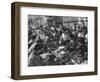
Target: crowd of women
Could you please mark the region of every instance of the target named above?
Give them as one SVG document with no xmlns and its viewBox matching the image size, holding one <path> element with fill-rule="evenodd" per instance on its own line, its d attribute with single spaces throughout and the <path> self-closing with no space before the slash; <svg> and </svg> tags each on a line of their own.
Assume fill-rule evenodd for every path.
<svg viewBox="0 0 100 82">
<path fill-rule="evenodd" d="M 74 25 L 73 27 L 71 26 L 67 23 L 63 24 L 62 22 L 52 23 L 49 22 L 44 25 L 39 25 L 33 29 L 31 23 L 33 21 L 29 20 L 29 23 L 28 28 L 32 28 L 28 30 L 28 66 L 38 66 L 55 65 L 68 65 L 83 64 L 87 64 L 88 60 L 88 32 L 87 23 L 86 25 L 87 20 L 81 20 L 79 24 L 79 22 L 69 21 Z"/>
</svg>

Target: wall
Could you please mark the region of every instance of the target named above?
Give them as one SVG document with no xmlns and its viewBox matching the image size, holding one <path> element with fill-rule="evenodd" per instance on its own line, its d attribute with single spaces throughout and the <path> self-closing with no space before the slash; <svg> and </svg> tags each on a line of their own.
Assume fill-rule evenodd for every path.
<svg viewBox="0 0 100 82">
<path fill-rule="evenodd" d="M 1 0 L 0 3 L 0 29 L 1 27 L 0 32 L 0 82 L 15 82 L 15 80 L 10 79 L 10 73 L 11 67 L 10 69 L 11 63 L 11 2 L 14 2 L 15 0 Z M 94 6 L 98 6 L 98 11 L 99 9 L 98 16 L 98 22 L 100 22 L 100 0 L 16 0 L 17 1 L 23 1 L 28 2 L 26 1 L 30 2 L 45 3 L 60 4 L 76 5 L 81 5 Z M 71 81 L 70 82 L 76 81 L 74 82 L 80 82 L 78 81 L 84 82 L 86 81 L 87 82 L 91 81 L 100 82 L 99 79 L 100 81 L 100 69 L 99 72 L 97 76 L 93 75 L 95 76 L 87 76 L 71 77 L 58 78 L 46 79 L 30 80 L 28 80 L 30 82 L 34 82 L 32 81 L 37 82 L 44 82 L 48 81 L 47 82 L 57 81 L 61 82 L 60 81 L 64 82 L 68 81 L 67 82 Z M 99 27 L 100 25 L 98 25 L 98 32 L 99 34 L 97 35 L 100 35 L 100 29 Z M 99 57 L 98 55 L 98 60 L 100 57 L 100 51 L 98 50 L 99 52 L 98 53 Z M 98 48 L 99 50 L 100 44 L 100 43 L 98 43 Z M 28 81 L 27 80 L 23 80 L 23 82 L 27 82 Z M 98 38 L 98 42 L 100 41 L 100 38 Z M 99 67 L 98 70 L 100 67 L 100 63 L 98 67 Z M 100 60 L 98 61 L 99 63 L 100 61 Z"/>
</svg>

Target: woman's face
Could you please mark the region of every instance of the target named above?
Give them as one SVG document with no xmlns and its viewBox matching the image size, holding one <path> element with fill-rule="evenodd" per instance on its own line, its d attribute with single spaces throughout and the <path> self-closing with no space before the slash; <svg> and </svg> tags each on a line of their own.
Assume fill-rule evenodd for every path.
<svg viewBox="0 0 100 82">
<path fill-rule="evenodd" d="M 49 53 L 44 53 L 39 56 L 43 59 L 46 59 L 49 55 Z"/>
</svg>

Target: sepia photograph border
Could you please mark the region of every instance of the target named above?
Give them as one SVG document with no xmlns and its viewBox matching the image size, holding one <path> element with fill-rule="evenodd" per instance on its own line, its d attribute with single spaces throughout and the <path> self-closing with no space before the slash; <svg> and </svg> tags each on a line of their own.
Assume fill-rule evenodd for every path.
<svg viewBox="0 0 100 82">
<path fill-rule="evenodd" d="M 46 78 L 64 77 L 75 76 L 93 75 L 97 75 L 97 60 L 98 62 L 97 58 L 98 60 L 97 53 L 97 47 L 98 43 L 97 45 L 98 41 L 97 43 L 98 39 L 97 32 L 98 32 L 97 25 L 98 24 L 97 21 L 97 7 L 88 6 L 84 6 L 70 5 L 50 4 L 34 3 L 19 2 L 15 2 L 11 4 L 11 78 L 16 80 L 31 79 Z M 72 73 L 64 73 L 54 74 L 50 74 L 34 75 L 20 75 L 20 54 L 21 56 L 20 51 L 21 53 L 20 48 L 20 8 L 23 7 L 33 7 L 46 8 L 50 8 L 65 9 L 81 10 L 83 10 L 92 11 L 90 10 L 94 11 L 94 71 L 92 72 L 80 72 L 76 73 L 78 72 Z"/>
</svg>

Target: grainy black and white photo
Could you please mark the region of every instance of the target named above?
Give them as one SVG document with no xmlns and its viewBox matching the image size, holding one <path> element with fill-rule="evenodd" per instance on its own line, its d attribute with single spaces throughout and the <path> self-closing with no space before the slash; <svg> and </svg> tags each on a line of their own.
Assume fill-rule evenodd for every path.
<svg viewBox="0 0 100 82">
<path fill-rule="evenodd" d="M 79 65 L 84 64 L 88 64 L 88 17 L 64 16 L 56 16 L 38 15 L 28 15 L 28 66 L 45 66 L 62 65 L 74 65 L 78 64 Z"/>
</svg>

